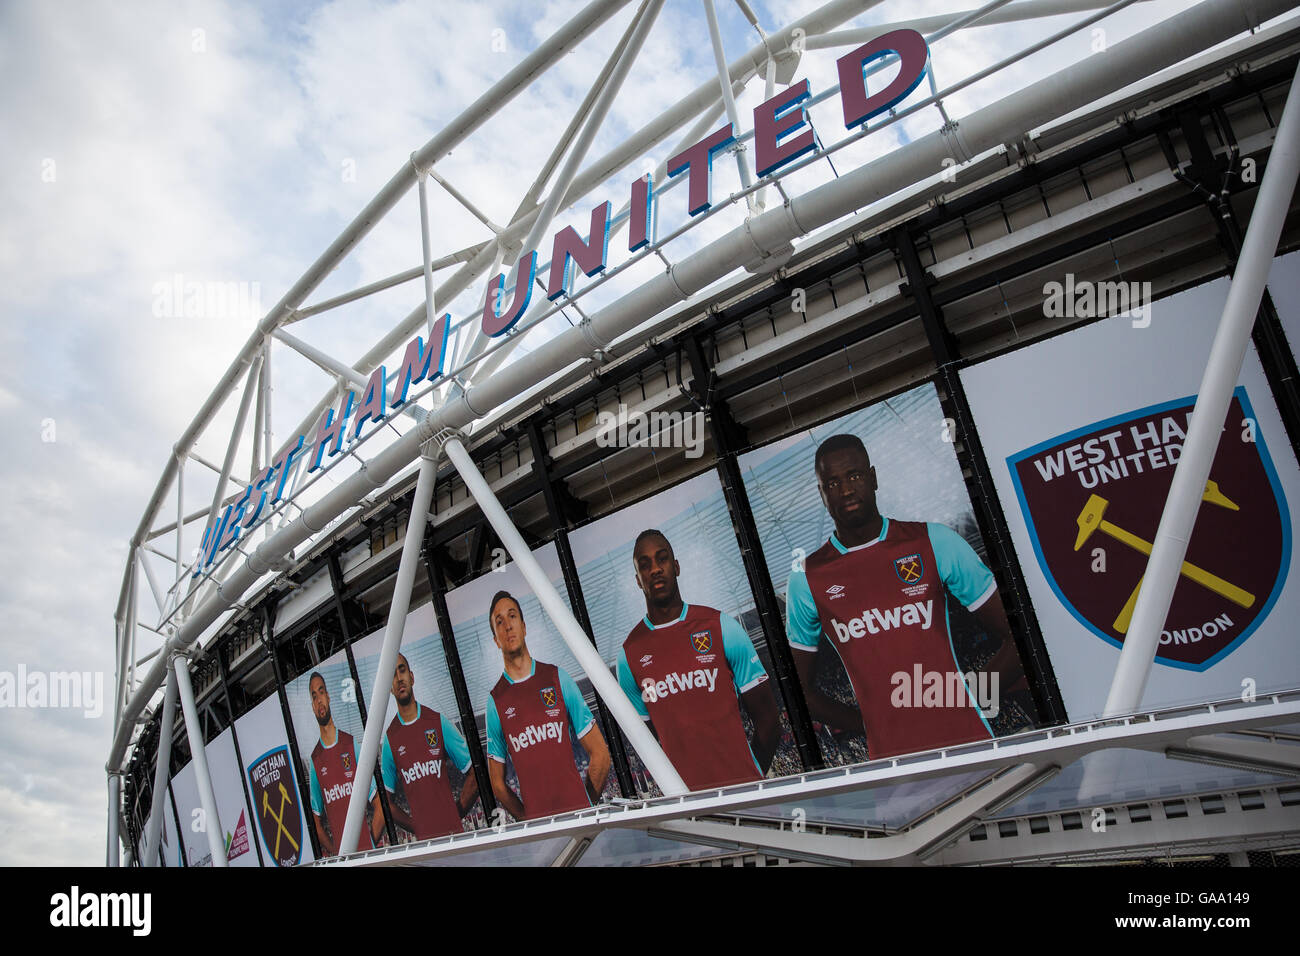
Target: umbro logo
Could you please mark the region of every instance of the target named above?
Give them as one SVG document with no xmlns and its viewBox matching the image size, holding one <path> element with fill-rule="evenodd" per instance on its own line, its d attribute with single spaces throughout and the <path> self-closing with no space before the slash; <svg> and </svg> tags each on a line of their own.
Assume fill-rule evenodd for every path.
<svg viewBox="0 0 1300 956">
<path fill-rule="evenodd" d="M 649 665 L 652 661 L 653 657 L 649 654 L 645 654 L 640 660 L 641 665 L 644 666 Z"/>
<path fill-rule="evenodd" d="M 515 714 L 515 709 L 513 706 L 508 708 L 505 713 L 505 716 L 509 718 L 513 717 Z"/>
<path fill-rule="evenodd" d="M 826 589 L 826 593 L 833 599 L 841 597 L 846 587 L 836 584 Z"/>
<path fill-rule="evenodd" d="M 398 754 L 403 756 L 406 752 L 406 748 L 405 745 L 399 745 Z"/>
</svg>

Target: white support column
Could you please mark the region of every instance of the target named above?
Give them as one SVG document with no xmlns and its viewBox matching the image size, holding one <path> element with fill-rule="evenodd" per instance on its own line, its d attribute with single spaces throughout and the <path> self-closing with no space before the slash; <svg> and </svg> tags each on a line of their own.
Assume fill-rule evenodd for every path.
<svg viewBox="0 0 1300 956">
<path fill-rule="evenodd" d="M 120 797 L 121 771 L 108 771 L 108 811 L 106 867 L 115 868 L 119 866 L 120 837 L 119 832 L 120 815 L 119 811 Z"/>
<path fill-rule="evenodd" d="M 166 615 L 164 596 L 152 570 L 148 564 L 141 548 L 137 553 L 137 559 L 144 572 L 155 601 L 161 615 Z"/>
<path fill-rule="evenodd" d="M 342 383 L 349 383 L 361 390 L 365 389 L 369 380 L 367 376 L 297 337 L 281 329 L 277 329 L 273 334 L 275 338 L 296 351 L 325 371 L 342 380 Z M 417 421 L 423 418 L 426 411 L 407 402 L 399 411 Z M 342 386 L 337 394 L 342 396 L 343 390 Z M 315 435 L 314 426 L 311 435 Z"/>
<path fill-rule="evenodd" d="M 177 499 L 177 523 L 175 532 L 176 542 L 176 580 L 180 580 L 185 572 L 185 565 L 183 561 L 184 505 L 184 476 L 187 457 L 178 455 L 176 487 Z M 142 564 L 144 559 L 142 554 L 141 558 Z"/>
<path fill-rule="evenodd" d="M 432 255 L 430 238 L 426 178 L 430 171 L 417 169 L 417 177 L 423 261 L 423 276 L 425 292 L 425 307 L 429 340 L 427 348 L 433 349 L 432 336 L 436 319 L 436 312 L 433 282 Z M 438 181 L 454 196 L 458 196 L 440 177 Z M 483 219 L 495 233 L 501 232 Z"/>
<path fill-rule="evenodd" d="M 262 388 L 262 381 L 265 374 L 265 368 L 264 364 L 258 375 L 256 386 L 257 392 L 253 414 L 252 443 L 252 448 L 250 456 L 250 480 L 260 469 L 260 463 L 262 456 L 262 431 L 264 394 Z"/>
<path fill-rule="evenodd" d="M 602 659 L 540 566 L 459 439 L 453 435 L 445 440 L 443 448 L 485 516 L 518 566 L 525 579 L 613 717 L 659 785 L 665 795 L 676 796 L 687 793 L 688 789 L 675 768 L 633 707 Z"/>
<path fill-rule="evenodd" d="M 420 465 L 402 552 L 386 625 L 384 639 L 369 702 L 368 718 L 365 724 L 362 744 L 357 759 L 357 778 L 350 797 L 343 831 L 338 845 L 340 856 L 356 852 L 369 793 L 366 783 L 373 774 L 379 751 L 386 709 L 385 704 L 390 691 L 409 606 L 412 587 L 417 568 L 434 488 L 437 462 L 427 445 Z"/>
<path fill-rule="evenodd" d="M 1298 72 L 1293 81 L 1266 165 L 1222 317 L 1218 327 L 1194 407 L 1183 452 L 1177 464 L 1128 631 L 1118 661 L 1104 712 L 1106 716 L 1128 714 L 1138 710 L 1199 510 L 1230 403 L 1243 364 L 1265 284 L 1300 170 L 1300 76 Z"/>
<path fill-rule="evenodd" d="M 149 822 L 142 849 L 144 855 L 143 866 L 157 866 L 158 855 L 154 852 L 159 846 L 167 783 L 167 773 L 169 768 L 175 712 L 178 690 L 176 674 L 169 671 L 160 720 Z"/>
<path fill-rule="evenodd" d="M 719 76 L 719 80 L 727 115 L 733 127 L 734 134 L 738 136 L 742 131 L 735 99 L 732 93 L 730 77 L 713 0 L 703 0 L 714 55 Z M 742 148 L 736 148 L 735 153 L 737 167 L 743 188 L 747 189 L 754 183 Z M 746 197 L 748 209 L 752 213 L 759 210 L 753 193 Z"/>
<path fill-rule="evenodd" d="M 606 85 L 595 99 L 591 112 L 572 146 L 556 179 L 529 231 L 520 251 L 524 254 L 538 247 L 544 233 L 550 226 L 606 116 L 663 5 L 663 0 L 646 0 L 628 32 L 626 45 L 610 74 Z M 472 358 L 488 346 L 490 338 L 480 333 L 467 353 L 467 358 Z M 482 366 L 471 376 L 479 381 L 489 373 Z"/>
<path fill-rule="evenodd" d="M 210 777 L 202 731 L 186 659 L 183 654 L 175 654 L 172 659 L 173 669 L 179 692 L 201 805 L 205 816 L 204 827 L 212 858 L 213 867 L 226 868 L 227 862 L 223 833 Z"/>
<path fill-rule="evenodd" d="M 245 378 L 244 387 L 232 432 L 205 525 L 205 530 L 210 528 L 216 531 L 215 522 L 226 485 L 232 471 L 252 398 L 257 390 L 257 377 L 261 364 L 261 355 L 252 360 Z M 195 578 L 191 583 L 191 589 L 186 599 L 187 603 L 195 595 L 194 582 L 202 581 L 202 578 Z M 184 573 L 182 564 L 178 569 L 178 573 Z M 208 541 L 208 547 L 212 549 L 213 543 Z M 178 535 L 179 527 L 180 514 L 178 515 Z M 204 558 L 200 555 L 200 566 Z"/>
<path fill-rule="evenodd" d="M 262 367 L 260 371 L 261 391 L 260 396 L 263 408 L 262 421 L 263 434 L 262 438 L 263 460 L 257 470 L 270 464 L 273 457 L 272 399 L 273 387 L 271 357 L 272 343 L 270 337 L 267 337 L 263 346 Z"/>
</svg>

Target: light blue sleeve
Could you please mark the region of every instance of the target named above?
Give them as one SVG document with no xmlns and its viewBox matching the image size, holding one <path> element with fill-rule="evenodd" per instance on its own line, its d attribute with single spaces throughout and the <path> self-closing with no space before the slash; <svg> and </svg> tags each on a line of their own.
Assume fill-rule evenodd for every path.
<svg viewBox="0 0 1300 956">
<path fill-rule="evenodd" d="M 724 653 L 734 677 L 736 693 L 740 695 L 752 689 L 767 680 L 767 674 L 749 636 L 741 624 L 729 615 L 720 614 Z"/>
<path fill-rule="evenodd" d="M 487 729 L 487 751 L 488 757 L 502 763 L 506 763 L 506 752 L 503 732 L 494 699 L 489 695 L 485 710 L 485 714 Z"/>
<path fill-rule="evenodd" d="M 463 773 L 467 772 L 471 762 L 470 756 L 465 738 L 444 713 L 441 717 L 442 733 L 444 744 L 444 749 L 455 765 Z"/>
<path fill-rule="evenodd" d="M 788 640 L 792 648 L 807 651 L 816 651 L 822 635 L 822 627 L 806 576 L 803 571 L 793 571 L 789 577 L 786 602 L 787 617 L 786 630 Z"/>
<path fill-rule="evenodd" d="M 310 788 L 310 801 L 312 812 L 318 815 L 323 815 L 324 811 L 323 809 L 324 805 L 323 795 L 315 768 L 314 763 L 309 759 L 308 764 Z"/>
<path fill-rule="evenodd" d="M 594 717 L 574 681 L 564 669 L 557 667 L 562 693 L 574 732 L 574 740 L 579 739 L 585 736 L 594 726 Z"/>
<path fill-rule="evenodd" d="M 646 720 L 650 719 L 644 700 L 629 667 L 624 649 L 620 648 L 617 664 L 617 674 L 619 683 L 625 694 L 640 716 Z"/>
<path fill-rule="evenodd" d="M 927 528 L 940 579 L 948 591 L 966 608 L 973 611 L 985 602 L 997 590 L 993 574 L 981 561 L 969 543 L 953 529 L 940 523 L 928 522 Z"/>
<path fill-rule="evenodd" d="M 385 787 L 390 793 L 396 791 L 396 770 L 394 758 L 386 731 L 382 737 L 381 754 L 381 774 Z"/>
</svg>

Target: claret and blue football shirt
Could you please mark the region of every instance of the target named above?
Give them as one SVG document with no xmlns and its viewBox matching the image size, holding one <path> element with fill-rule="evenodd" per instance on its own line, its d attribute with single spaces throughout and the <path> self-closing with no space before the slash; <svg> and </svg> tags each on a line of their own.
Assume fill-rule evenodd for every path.
<svg viewBox="0 0 1300 956">
<path fill-rule="evenodd" d="M 385 788 L 391 793 L 396 792 L 399 773 L 409 806 L 416 838 L 422 840 L 464 830 L 453 792 L 446 762 L 451 761 L 462 773 L 467 773 L 471 763 L 468 747 L 462 734 L 448 718 L 437 711 L 417 703 L 417 713 L 409 723 L 403 721 L 399 711 L 390 723 L 382 740 L 381 770 Z"/>
<path fill-rule="evenodd" d="M 701 605 L 684 604 L 678 619 L 656 627 L 646 616 L 632 630 L 620 650 L 617 666 L 619 684 L 642 718 L 651 721 L 664 750 L 686 784 L 693 790 L 761 779 L 762 775 L 745 732 L 737 698 L 768 679 L 748 634 L 737 621 L 715 609 Z"/>
<path fill-rule="evenodd" d="M 324 816 L 329 825 L 330 833 L 336 845 L 341 838 L 356 773 L 356 751 L 352 735 L 340 729 L 336 731 L 335 743 L 327 747 L 319 739 L 312 751 L 309 768 L 311 809 L 316 815 Z M 361 850 L 373 848 L 369 828 L 363 826 L 357 849 Z M 373 799 L 376 789 L 372 774 L 370 780 L 369 798 Z"/>
<path fill-rule="evenodd" d="M 504 764 L 508 755 L 518 778 L 520 794 L 528 818 L 547 816 L 591 806 L 585 782 L 575 762 L 571 741 L 580 739 L 594 728 L 594 719 L 575 682 L 561 667 L 533 660 L 530 676 L 516 683 L 504 672 L 490 693 L 486 708 L 488 757 Z"/>
<path fill-rule="evenodd" d="M 907 680 L 938 673 L 949 687 L 948 677 L 960 671 L 950 633 L 946 594 L 974 612 L 997 591 L 993 575 L 960 534 L 942 524 L 884 519 L 878 539 L 847 549 L 834 535 L 805 561 L 805 571 L 790 574 L 787 601 L 787 635 L 794 651 L 816 651 L 823 637 L 842 660 L 864 720 L 869 752 L 873 759 L 990 737 L 992 732 L 968 689 L 961 699 L 946 700 L 937 706 L 899 708 L 890 702 L 901 673 Z"/>
</svg>

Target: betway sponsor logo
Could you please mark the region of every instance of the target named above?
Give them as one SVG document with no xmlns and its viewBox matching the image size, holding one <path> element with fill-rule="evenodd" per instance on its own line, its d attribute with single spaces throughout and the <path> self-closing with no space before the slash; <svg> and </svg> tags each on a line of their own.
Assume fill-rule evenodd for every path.
<svg viewBox="0 0 1300 956">
<path fill-rule="evenodd" d="M 835 634 L 840 643 L 846 643 L 852 638 L 861 638 L 869 634 L 874 635 L 892 630 L 901 626 L 911 626 L 919 623 L 923 629 L 930 629 L 933 615 L 933 600 L 904 604 L 891 609 L 868 609 L 859 617 L 850 618 L 846 624 L 832 618 L 831 622 Z"/>
<path fill-rule="evenodd" d="M 440 777 L 442 760 L 438 759 L 430 759 L 430 760 L 414 763 L 410 769 L 401 771 L 404 784 L 408 785 L 424 777 Z"/>
<path fill-rule="evenodd" d="M 350 796 L 353 785 L 350 781 L 324 788 L 324 796 L 327 803 L 331 803 L 344 797 Z"/>
<path fill-rule="evenodd" d="M 719 672 L 717 668 L 711 669 L 699 669 L 688 672 L 668 674 L 665 679 L 656 682 L 651 678 L 646 678 L 642 684 L 643 691 L 642 698 L 648 703 L 677 693 L 695 689 L 705 689 L 708 694 L 715 690 L 717 676 Z"/>
<path fill-rule="evenodd" d="M 562 740 L 563 724 L 559 721 L 551 721 L 544 724 L 536 725 L 530 725 L 518 734 L 508 734 L 511 747 L 516 751 L 524 749 L 531 745 L 548 740 Z"/>
</svg>

